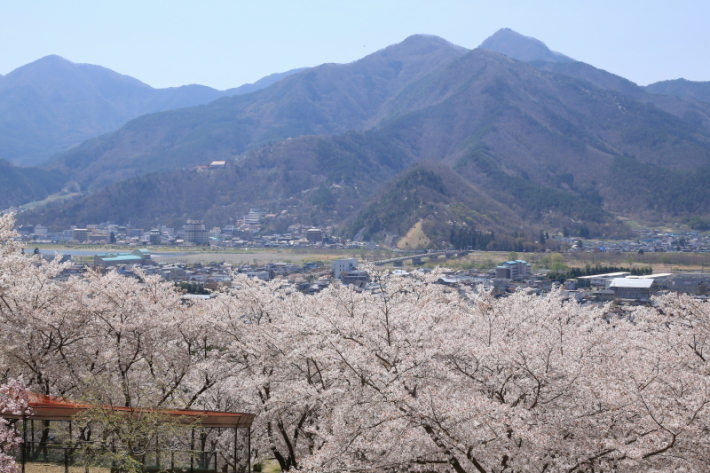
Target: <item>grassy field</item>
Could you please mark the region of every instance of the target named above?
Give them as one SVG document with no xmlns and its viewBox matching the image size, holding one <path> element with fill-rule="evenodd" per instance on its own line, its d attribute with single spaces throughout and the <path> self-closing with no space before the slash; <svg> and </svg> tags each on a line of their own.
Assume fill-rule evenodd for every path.
<svg viewBox="0 0 710 473">
<path fill-rule="evenodd" d="M 690 253 L 624 253 L 620 254 L 610 253 L 561 253 L 565 264 L 569 267 L 583 268 L 587 266 L 611 266 L 631 268 L 639 268 L 652 267 L 654 272 L 669 272 L 710 270 L 710 254 Z M 437 266 L 463 270 L 467 269 L 484 270 L 490 269 L 503 262 L 507 261 L 511 256 L 509 252 L 473 252 L 465 257 L 447 260 L 442 259 L 426 262 L 425 267 L 431 268 Z M 533 270 L 540 269 L 547 269 L 545 258 L 550 259 L 550 254 L 540 253 L 517 253 L 517 258 L 522 259 L 533 265 Z"/>
<path fill-rule="evenodd" d="M 225 261 L 233 264 L 254 263 L 263 263 L 275 261 L 294 263 L 304 263 L 316 261 L 326 262 L 340 258 L 356 258 L 362 261 L 374 261 L 392 257 L 395 253 L 388 250 L 336 249 L 314 247 L 294 248 L 235 248 L 164 246 L 146 246 L 153 253 L 161 254 L 156 260 L 162 262 L 183 262 L 188 264 L 218 262 Z M 35 244 L 29 243 L 25 251 L 31 251 L 36 247 L 43 251 L 55 251 L 70 252 L 74 250 L 78 252 L 87 251 L 104 251 L 108 253 L 129 252 L 137 248 L 114 245 L 75 245 Z M 89 263 L 93 262 L 93 256 L 73 256 L 74 261 Z M 175 252 L 174 257 L 168 255 Z"/>
<path fill-rule="evenodd" d="M 312 247 L 296 248 L 232 248 L 149 246 L 151 252 L 162 254 L 155 260 L 166 263 L 179 262 L 188 264 L 218 262 L 227 262 L 233 264 L 258 264 L 277 261 L 298 264 L 316 261 L 328 262 L 334 259 L 345 258 L 355 258 L 366 263 L 402 255 L 389 250 L 337 249 Z M 601 266 L 618 266 L 634 268 L 651 266 L 655 272 L 693 271 L 710 268 L 710 254 L 698 253 L 599 253 L 563 253 L 562 257 L 566 265 L 570 267 Z M 453 269 L 468 269 L 487 270 L 509 259 L 510 252 L 488 252 L 478 251 L 461 258 L 444 260 L 426 261 L 425 267 L 443 266 Z M 135 248 L 115 245 L 37 245 L 27 244 L 28 251 L 37 246 L 40 250 L 128 252 Z M 545 268 L 544 260 L 546 253 L 519 253 L 517 258 L 526 260 L 536 268 Z M 91 263 L 94 257 L 80 256 L 73 259 Z M 166 255 L 175 253 L 174 257 Z"/>
<path fill-rule="evenodd" d="M 25 473 L 65 473 L 65 469 L 64 465 L 59 465 L 48 463 L 36 463 L 30 462 L 25 464 Z M 100 467 L 69 466 L 68 471 L 71 473 L 110 473 L 110 468 Z"/>
<path fill-rule="evenodd" d="M 698 253 L 623 253 L 619 254 L 611 253 L 577 253 L 564 255 L 566 264 L 571 267 L 600 266 L 620 266 L 632 268 L 652 267 L 655 272 L 669 272 L 702 270 L 710 268 L 710 254 Z M 531 262 L 535 263 L 537 255 L 532 255 Z"/>
</svg>

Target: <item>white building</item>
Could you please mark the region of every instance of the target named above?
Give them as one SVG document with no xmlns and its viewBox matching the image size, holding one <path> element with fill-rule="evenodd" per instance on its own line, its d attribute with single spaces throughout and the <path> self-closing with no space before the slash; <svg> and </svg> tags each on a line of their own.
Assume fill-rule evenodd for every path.
<svg viewBox="0 0 710 473">
<path fill-rule="evenodd" d="M 495 268 L 496 278 L 511 279 L 518 279 L 530 274 L 531 274 L 531 265 L 523 260 L 516 260 L 514 261 L 510 261 L 503 263 Z"/>
<path fill-rule="evenodd" d="M 352 271 L 357 268 L 358 260 L 353 258 L 349 259 L 338 259 L 332 261 L 332 271 L 335 278 L 340 279 L 343 272 L 348 272 Z"/>
<path fill-rule="evenodd" d="M 630 275 L 630 272 L 615 272 L 613 273 L 608 273 L 595 275 L 585 276 L 578 277 L 579 287 L 604 287 L 604 289 L 609 289 L 611 283 L 614 279 L 619 278 L 624 278 Z"/>
<path fill-rule="evenodd" d="M 642 279 L 614 278 L 610 285 L 610 289 L 614 291 L 616 298 L 627 299 L 647 299 L 658 289 L 653 279 Z"/>
<path fill-rule="evenodd" d="M 249 213 L 243 217 L 244 224 L 258 224 L 265 214 L 257 208 L 255 209 L 250 209 Z"/>
</svg>

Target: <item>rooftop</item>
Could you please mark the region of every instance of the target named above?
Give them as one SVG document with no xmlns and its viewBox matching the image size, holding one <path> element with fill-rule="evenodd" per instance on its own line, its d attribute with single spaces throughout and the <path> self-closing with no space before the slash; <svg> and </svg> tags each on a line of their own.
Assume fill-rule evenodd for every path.
<svg viewBox="0 0 710 473">
<path fill-rule="evenodd" d="M 188 410 L 180 409 L 176 410 L 164 409 L 144 409 L 127 407 L 107 406 L 102 406 L 103 408 L 121 412 L 132 413 L 148 412 L 162 414 L 178 418 L 183 417 L 189 422 L 194 422 L 203 427 L 245 428 L 250 426 L 254 418 L 253 414 L 199 410 Z M 61 398 L 34 393 L 30 393 L 28 406 L 32 409 L 30 413 L 26 415 L 26 419 L 43 420 L 70 420 L 78 414 L 97 407 L 86 404 L 75 403 Z M 9 418 L 22 418 L 24 417 L 4 412 L 3 416 Z"/>
<path fill-rule="evenodd" d="M 585 276 L 581 276 L 577 279 L 582 279 L 603 278 L 617 278 L 629 274 L 629 272 L 614 272 L 612 273 L 608 273 L 593 275 Z"/>
<path fill-rule="evenodd" d="M 144 259 L 141 257 L 136 255 L 128 254 L 120 254 L 118 255 L 97 255 L 100 259 L 106 262 L 119 261 L 124 261 L 128 260 L 133 261 L 138 261 Z"/>
<path fill-rule="evenodd" d="M 610 286 L 612 288 L 639 288 L 650 289 L 654 282 L 654 279 L 637 279 L 619 278 L 615 278 L 612 282 Z"/>
</svg>

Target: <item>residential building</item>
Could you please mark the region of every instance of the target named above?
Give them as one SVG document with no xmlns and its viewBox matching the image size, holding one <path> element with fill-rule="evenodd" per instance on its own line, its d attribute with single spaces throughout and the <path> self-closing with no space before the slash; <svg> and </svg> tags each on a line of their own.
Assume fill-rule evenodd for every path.
<svg viewBox="0 0 710 473">
<path fill-rule="evenodd" d="M 523 260 L 507 261 L 495 268 L 495 277 L 501 279 L 519 279 L 531 274 L 531 265 Z"/>
<path fill-rule="evenodd" d="M 162 244 L 162 238 L 161 231 L 158 229 L 154 229 L 150 231 L 149 237 L 149 241 L 151 245 L 158 245 Z"/>
<path fill-rule="evenodd" d="M 258 224 L 265 214 L 257 208 L 252 208 L 254 209 L 250 209 L 248 214 L 244 216 L 243 220 L 244 224 Z"/>
<path fill-rule="evenodd" d="M 209 234 L 206 230 L 203 221 L 197 220 L 188 219 L 186 225 L 183 226 L 184 236 L 184 240 L 198 245 L 205 244 L 209 242 Z"/>
<path fill-rule="evenodd" d="M 93 243 L 104 244 L 109 242 L 109 234 L 107 230 L 92 229 L 88 233 L 87 241 Z"/>
<path fill-rule="evenodd" d="M 332 271 L 336 279 L 340 279 L 343 272 L 351 272 L 357 268 L 358 260 L 353 258 L 349 259 L 337 259 L 332 261 Z"/>
<path fill-rule="evenodd" d="M 86 228 L 75 228 L 73 229 L 72 230 L 72 240 L 75 240 L 79 242 L 86 242 L 88 239 L 89 230 Z"/>
<path fill-rule="evenodd" d="M 251 270 L 246 272 L 247 277 L 252 278 L 257 278 L 265 281 L 269 281 L 271 278 L 270 272 L 268 271 L 255 271 Z"/>
<path fill-rule="evenodd" d="M 323 240 L 323 234 L 321 229 L 317 228 L 311 228 L 306 231 L 306 239 L 307 239 L 309 243 L 313 244 L 324 241 Z"/>
<path fill-rule="evenodd" d="M 362 287 L 366 285 L 369 281 L 369 276 L 367 272 L 363 270 L 358 270 L 356 269 L 351 271 L 345 271 L 341 272 L 340 277 L 342 284 L 347 285 L 352 285 L 356 287 Z"/>
</svg>

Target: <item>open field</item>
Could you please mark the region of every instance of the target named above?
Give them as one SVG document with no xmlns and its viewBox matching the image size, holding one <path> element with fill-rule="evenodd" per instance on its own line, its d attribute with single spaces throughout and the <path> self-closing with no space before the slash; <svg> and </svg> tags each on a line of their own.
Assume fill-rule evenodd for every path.
<svg viewBox="0 0 710 473">
<path fill-rule="evenodd" d="M 204 247 L 174 247 L 162 246 L 148 246 L 156 261 L 167 263 L 181 262 L 186 264 L 218 262 L 225 262 L 233 264 L 258 263 L 265 263 L 277 261 L 298 263 L 316 261 L 329 261 L 340 258 L 356 258 L 362 261 L 373 261 L 391 257 L 397 254 L 387 250 L 335 249 L 313 247 L 297 248 L 226 248 Z M 130 247 L 114 245 L 84 245 L 28 244 L 25 251 L 31 252 L 35 247 L 44 253 L 60 252 L 73 255 L 73 260 L 90 263 L 93 259 L 93 255 L 99 253 L 131 252 L 137 247 Z"/>
<path fill-rule="evenodd" d="M 655 272 L 665 272 L 692 271 L 710 269 L 710 254 L 700 253 L 645 253 L 641 254 L 635 253 L 575 253 L 571 254 L 564 254 L 566 264 L 571 267 L 598 266 L 620 266 L 634 268 L 638 268 L 651 266 Z M 534 264 L 541 257 L 536 254 L 531 256 L 530 262 Z"/>
<path fill-rule="evenodd" d="M 301 248 L 223 248 L 148 246 L 157 261 L 165 263 L 179 262 L 188 264 L 218 262 L 226 262 L 232 264 L 256 264 L 281 261 L 299 264 L 304 262 L 321 261 L 327 262 L 339 258 L 356 258 L 361 261 L 370 262 L 402 255 L 389 250 L 335 249 L 311 247 Z M 645 267 L 652 265 L 654 272 L 692 271 L 710 268 L 710 254 L 700 253 L 597 253 L 562 253 L 565 262 L 569 267 L 602 266 Z M 444 266 L 454 269 L 489 269 L 509 259 L 510 253 L 501 251 L 493 252 L 478 251 L 461 258 L 446 260 L 441 259 L 434 262 L 426 262 L 426 267 Z M 26 248 L 28 252 L 36 246 L 43 252 L 57 251 L 76 255 L 74 259 L 90 263 L 95 252 L 131 252 L 135 247 L 108 245 L 30 245 Z M 538 267 L 545 267 L 540 263 L 545 253 L 525 253 L 519 252 L 518 257 Z"/>
<path fill-rule="evenodd" d="M 65 473 L 65 469 L 64 465 L 58 465 L 50 463 L 37 463 L 29 462 L 25 464 L 25 473 Z M 68 466 L 68 473 L 110 473 L 110 468 L 101 467 Z"/>
<path fill-rule="evenodd" d="M 633 268 L 652 267 L 655 272 L 699 271 L 706 269 L 710 270 L 710 254 L 692 253 L 646 253 L 642 254 L 632 253 L 561 253 L 565 264 L 570 267 L 582 268 L 586 266 L 612 266 Z M 471 253 L 465 257 L 448 260 L 438 260 L 434 262 L 426 262 L 425 267 L 443 266 L 453 269 L 468 269 L 487 270 L 509 259 L 510 252 L 479 252 Z M 533 270 L 546 268 L 541 259 L 550 253 L 527 253 L 519 252 L 516 257 L 527 261 L 533 265 Z"/>
</svg>

